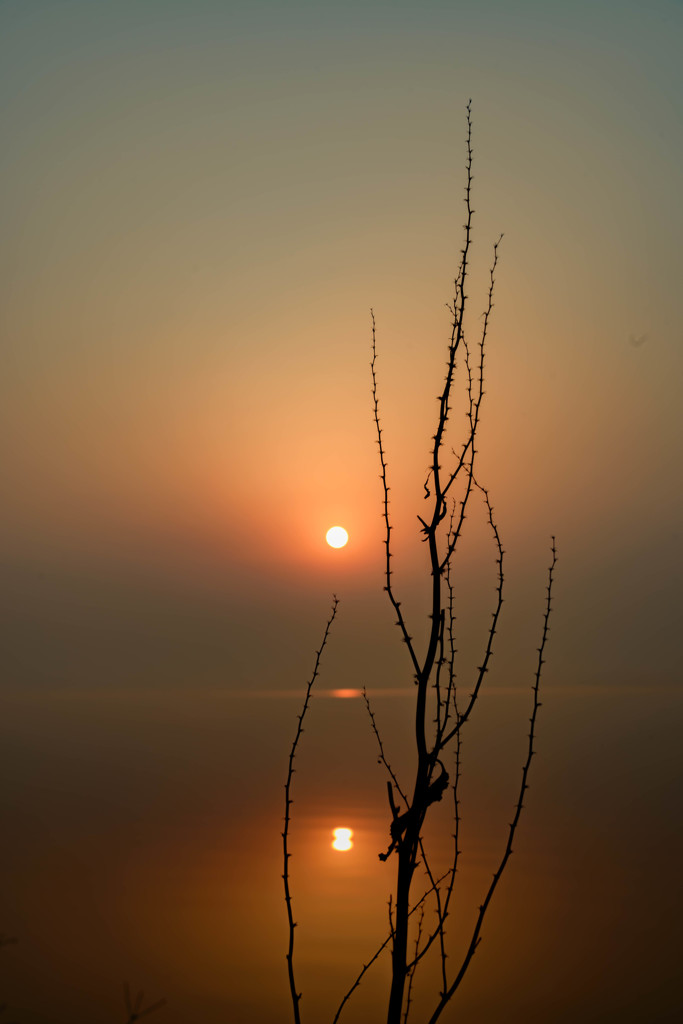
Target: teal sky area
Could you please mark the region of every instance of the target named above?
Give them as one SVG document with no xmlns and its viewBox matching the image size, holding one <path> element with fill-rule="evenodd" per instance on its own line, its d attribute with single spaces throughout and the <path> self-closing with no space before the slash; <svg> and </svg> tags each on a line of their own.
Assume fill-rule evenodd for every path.
<svg viewBox="0 0 683 1024">
<path fill-rule="evenodd" d="M 682 303 L 680 286 L 683 5 L 679 2 L 404 2 L 113 0 L 0 2 L 0 295 L 0 556 L 5 828 L 16 840 L 1 863 L 15 882 L 0 930 L 22 938 L 2 959 L 9 1001 L 29 1024 L 111 1020 L 124 976 L 168 995 L 167 1024 L 192 1020 L 188 993 L 201 991 L 203 1020 L 264 1024 L 279 1017 L 283 986 L 255 1005 L 257 944 L 284 985 L 277 863 L 282 771 L 296 706 L 334 592 L 342 602 L 320 687 L 399 691 L 411 678 L 383 589 L 381 494 L 371 401 L 371 307 L 376 315 L 380 404 L 392 492 L 396 583 L 416 636 L 427 629 L 425 560 L 417 523 L 449 332 L 448 311 L 462 240 L 466 105 L 472 98 L 475 214 L 468 333 L 480 330 L 494 243 L 503 233 L 488 344 L 478 472 L 491 493 L 506 554 L 507 598 L 487 707 L 494 734 L 511 713 L 510 737 L 490 747 L 490 764 L 509 780 L 538 638 L 551 533 L 560 551 L 547 681 L 547 765 L 517 880 L 491 940 L 494 951 L 464 1001 L 465 1024 L 501 1018 L 484 982 L 504 959 L 505 927 L 525 905 L 530 919 L 513 965 L 506 965 L 510 1021 L 643 1021 L 652 973 L 658 1022 L 675 1006 L 670 955 L 681 893 L 666 890 L 667 872 L 680 853 L 680 688 Z M 384 779 L 369 796 L 364 767 L 342 767 L 349 734 L 367 729 L 358 701 L 320 701 L 320 737 L 310 740 L 307 836 L 332 827 L 332 806 L 366 822 L 370 845 L 383 839 Z M 474 514 L 459 575 L 463 677 L 476 666 L 495 582 L 494 553 Z M 524 963 L 545 951 L 552 963 L 533 997 L 525 994 Z M 385 697 L 387 728 L 400 748 L 404 698 Z M 363 908 L 381 885 L 373 862 L 357 872 Z M 234 879 L 243 879 L 268 924 L 256 929 Z M 313 943 L 306 954 L 312 978 L 325 956 L 338 967 L 349 952 L 322 953 Z M 80 893 L 66 942 L 58 940 L 69 888 Z M 349 547 L 332 552 L 323 536 L 337 522 L 349 530 Z M 486 805 L 489 775 L 480 765 L 472 807 Z M 226 913 L 230 918 L 232 976 L 220 952 Z M 603 893 L 606 907 L 600 935 L 585 936 Z M 594 963 L 609 946 L 609 963 L 582 973 L 582 943 Z M 584 978 L 565 1007 L 557 995 L 576 973 Z M 331 867 L 309 842 L 309 875 Z M 489 843 L 489 821 L 481 816 L 485 842 L 472 861 L 475 878 Z M 337 877 L 329 899 L 342 911 L 348 895 Z M 617 968 L 646 958 L 645 981 Z M 88 964 L 94 983 L 82 992 L 77 965 Z M 565 940 L 548 941 L 553 919 L 564 921 Z M 345 925 L 338 941 L 356 949 L 357 933 Z M 162 884 L 157 858 L 176 865 Z M 367 736 L 356 751 L 375 762 Z M 180 892 L 183 911 L 164 918 Z M 455 407 L 452 439 L 465 419 Z"/>
</svg>

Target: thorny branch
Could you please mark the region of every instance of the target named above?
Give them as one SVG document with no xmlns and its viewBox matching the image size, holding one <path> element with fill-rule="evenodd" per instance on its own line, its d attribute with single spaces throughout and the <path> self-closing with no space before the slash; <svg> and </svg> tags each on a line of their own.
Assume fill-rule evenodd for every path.
<svg viewBox="0 0 683 1024">
<path fill-rule="evenodd" d="M 294 930 L 297 924 L 294 920 L 289 878 L 289 860 L 291 856 L 288 847 L 292 800 L 291 795 L 294 771 L 294 761 L 298 744 L 303 730 L 303 724 L 309 705 L 314 683 L 319 673 L 321 658 L 326 645 L 332 624 L 336 616 L 339 601 L 334 595 L 332 609 L 324 631 L 322 642 L 316 653 L 313 673 L 308 683 L 302 710 L 298 717 L 296 733 L 290 750 L 285 788 L 285 807 L 284 828 L 282 833 L 283 847 L 283 879 L 289 929 L 288 951 L 286 955 L 291 999 L 295 1024 L 301 1024 L 299 1004 L 302 994 L 297 992 L 294 971 Z"/>
<path fill-rule="evenodd" d="M 424 917 L 424 906 L 421 906 L 417 926 L 417 932 L 415 940 L 415 958 L 408 967 L 408 985 L 405 1002 L 405 1007 L 403 1019 L 403 1024 L 407 1024 L 411 1005 L 411 1000 L 413 983 L 418 960 L 418 953 L 422 932 Z M 438 887 L 435 892 L 438 894 Z"/>
<path fill-rule="evenodd" d="M 391 580 L 392 573 L 391 560 L 390 538 L 392 529 L 390 522 L 389 509 L 389 489 L 387 474 L 387 469 L 382 438 L 382 430 L 380 425 L 376 373 L 376 346 L 374 313 L 371 309 L 372 329 L 372 353 L 371 368 L 374 414 L 381 469 L 381 476 L 383 492 L 383 515 L 385 526 L 385 576 L 386 580 L 385 589 L 397 615 L 397 624 L 402 632 L 403 640 L 407 646 L 415 672 L 419 673 L 419 665 L 411 637 L 408 633 L 401 610 L 401 603 L 395 598 Z"/>
<path fill-rule="evenodd" d="M 390 943 L 393 937 L 393 932 L 390 928 L 390 933 L 368 961 L 362 968 L 356 979 L 344 996 L 333 1019 L 332 1024 L 338 1024 L 342 1011 L 353 993 L 359 986 L 363 978 L 369 969 L 377 960 Z M 434 888 L 433 886 L 426 890 L 410 911 L 411 916 L 420 908 L 432 893 Z M 445 872 L 441 877 L 437 879 L 435 884 L 439 885 L 446 879 L 450 872 Z"/>
<path fill-rule="evenodd" d="M 476 479 L 475 466 L 484 387 L 485 352 L 492 311 L 501 236 L 494 245 L 487 300 L 477 346 L 477 358 L 473 366 L 472 351 L 465 334 L 466 289 L 472 231 L 472 154 L 471 107 L 468 103 L 464 241 L 459 271 L 455 278 L 451 328 L 443 387 L 438 399 L 438 413 L 424 493 L 429 505 L 429 514 L 418 517 L 427 547 L 431 577 L 430 628 L 424 655 L 418 653 L 391 578 L 391 543 L 392 525 L 389 510 L 386 454 L 382 435 L 377 384 L 377 352 L 376 321 L 372 314 L 372 378 L 373 410 L 379 450 L 384 503 L 386 570 L 386 588 L 412 661 L 417 687 L 415 713 L 416 771 L 411 799 L 399 815 L 393 796 L 394 774 L 386 759 L 374 716 L 371 722 L 380 746 L 380 759 L 391 776 L 387 785 L 391 816 L 389 849 L 379 855 L 385 861 L 394 851 L 397 856 L 396 895 L 392 942 L 392 977 L 387 1024 L 405 1024 L 415 968 L 437 939 L 441 966 L 441 1008 L 449 1001 L 458 985 L 448 981 L 445 926 L 453 890 L 458 857 L 459 808 L 457 790 L 460 773 L 461 732 L 473 712 L 489 669 L 503 603 L 504 575 L 504 552 L 488 492 Z M 497 580 L 496 599 L 482 657 L 468 698 L 459 709 L 455 687 L 454 597 L 451 566 L 462 535 L 472 494 L 477 490 L 482 494 L 496 551 Z M 452 869 L 445 892 L 433 884 L 431 889 L 436 906 L 436 924 L 421 947 L 418 940 L 413 959 L 408 961 L 407 950 L 411 883 L 420 856 L 430 881 L 434 879 L 425 852 L 422 830 L 431 804 L 440 799 L 449 779 L 442 759 L 453 741 L 456 748 L 456 778 L 453 786 L 456 826 Z M 441 465 L 452 409 L 459 349 L 464 352 L 467 434 L 450 471 Z M 436 704 L 431 735 L 426 724 L 429 686 Z M 476 923 L 472 951 L 465 961 L 458 978 L 465 973 L 478 940 L 481 924 Z M 443 524 L 451 500 L 451 515 L 444 539 Z M 497 871 L 496 884 L 507 863 L 509 852 Z M 457 482 L 461 482 L 459 498 L 451 499 Z M 537 709 L 535 702 L 532 720 L 532 739 Z M 484 902 L 488 908 L 495 884 Z M 525 787 L 530 757 L 522 779 Z M 544 648 L 547 632 L 546 619 L 542 643 Z M 522 809 L 520 800 L 515 827 Z"/>
<path fill-rule="evenodd" d="M 460 857 L 460 801 L 458 789 L 461 776 L 463 728 L 472 716 L 490 667 L 503 604 L 504 580 L 504 551 L 488 490 L 478 480 L 475 468 L 484 394 L 486 347 L 492 314 L 501 235 L 493 246 L 486 305 L 475 344 L 466 337 L 466 317 L 473 216 L 472 197 L 472 125 L 470 100 L 467 106 L 465 208 L 464 239 L 454 286 L 446 364 L 424 485 L 425 515 L 417 516 L 426 548 L 431 583 L 428 610 L 429 629 L 423 651 L 413 636 L 393 582 L 392 524 L 388 468 L 378 396 L 376 319 L 371 309 L 372 344 L 371 371 L 373 415 L 379 454 L 384 532 L 384 586 L 410 660 L 416 690 L 414 710 L 415 763 L 412 789 L 402 786 L 388 758 L 366 690 L 362 692 L 379 751 L 378 760 L 387 773 L 387 793 L 390 815 L 388 848 L 379 854 L 380 860 L 396 864 L 395 888 L 389 900 L 389 933 L 344 996 L 334 1018 L 334 1024 L 369 969 L 388 947 L 391 952 L 391 981 L 386 1024 L 406 1024 L 414 1001 L 414 975 L 431 948 L 438 957 L 441 987 L 429 1024 L 434 1024 L 459 987 L 481 939 L 482 923 L 510 857 L 528 783 L 538 713 L 540 680 L 549 630 L 553 578 L 557 557 L 553 536 L 544 619 L 535 677 L 527 756 L 522 769 L 521 786 L 505 849 L 481 905 L 457 973 L 449 978 L 446 933 Z M 494 548 L 496 571 L 495 597 L 480 662 L 473 674 L 468 695 L 464 700 L 456 688 L 455 574 L 454 563 L 475 492 L 481 493 Z M 450 868 L 438 877 L 429 864 L 423 830 L 430 809 L 450 789 L 452 793 L 454 829 Z M 336 597 L 291 749 L 286 789 L 285 829 L 283 833 L 285 894 L 289 923 L 288 965 L 295 1024 L 301 1024 L 293 967 L 294 923 L 289 889 L 287 840 L 289 831 L 293 761 L 317 668 L 336 610 Z M 457 382 L 463 373 L 465 431 L 457 449 L 448 442 Z M 429 885 L 416 904 L 411 899 L 415 870 L 422 863 Z M 435 923 L 426 924 L 425 912 L 429 900 L 435 912 Z M 409 932 L 412 927 L 414 952 L 408 957 Z M 412 917 L 419 908 L 417 927 Z M 444 453 L 451 455 L 447 466 Z"/>
<path fill-rule="evenodd" d="M 480 906 L 469 946 L 457 976 L 450 986 L 441 993 L 440 999 L 427 1024 L 434 1024 L 458 987 L 472 959 L 481 939 L 480 934 L 484 919 L 494 893 L 513 850 L 512 845 L 523 807 L 524 794 L 529 787 L 527 782 L 532 758 L 535 752 L 533 747 L 538 710 L 541 706 L 539 691 L 545 649 L 549 632 L 553 578 L 557 557 L 555 537 L 552 537 L 552 557 L 548 572 L 548 584 L 546 590 L 546 604 L 544 616 L 541 642 L 538 651 L 538 656 L 533 688 L 533 701 L 528 740 L 527 757 L 522 769 L 521 785 L 513 819 L 509 826 L 508 840 L 502 857 L 483 902 Z"/>
</svg>

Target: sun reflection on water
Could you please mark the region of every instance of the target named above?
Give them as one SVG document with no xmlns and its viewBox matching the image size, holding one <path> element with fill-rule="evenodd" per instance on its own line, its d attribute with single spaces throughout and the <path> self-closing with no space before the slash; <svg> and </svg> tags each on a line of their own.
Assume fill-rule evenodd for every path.
<svg viewBox="0 0 683 1024">
<path fill-rule="evenodd" d="M 338 827 L 333 830 L 334 838 L 332 844 L 333 849 L 345 852 L 349 850 L 353 847 L 353 843 L 352 839 L 353 833 L 351 829 L 344 827 Z"/>
</svg>

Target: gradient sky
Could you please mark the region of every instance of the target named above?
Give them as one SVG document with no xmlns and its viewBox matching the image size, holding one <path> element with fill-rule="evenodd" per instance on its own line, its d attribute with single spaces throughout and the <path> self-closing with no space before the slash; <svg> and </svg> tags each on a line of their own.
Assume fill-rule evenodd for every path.
<svg viewBox="0 0 683 1024">
<path fill-rule="evenodd" d="M 4 978 L 25 1023 L 112 1019 L 103 990 L 125 976 L 169 996 L 168 1024 L 189 1020 L 182 993 L 202 989 L 206 1024 L 230 1011 L 246 1024 L 276 1019 L 249 995 L 263 932 L 246 908 L 261 899 L 264 921 L 279 898 L 277 852 L 253 859 L 278 833 L 282 767 L 297 704 L 285 695 L 304 684 L 334 590 L 343 599 L 322 687 L 398 688 L 408 679 L 382 590 L 381 507 L 370 393 L 370 306 L 377 316 L 380 390 L 394 506 L 398 585 L 410 612 L 423 622 L 422 548 L 415 528 L 449 325 L 447 310 L 461 241 L 465 105 L 473 99 L 475 195 L 471 329 L 483 307 L 493 242 L 503 232 L 489 351 L 480 463 L 508 553 L 508 606 L 494 683 L 508 702 L 530 680 L 551 532 L 559 545 L 557 598 L 547 679 L 548 763 L 512 901 L 534 907 L 527 948 L 549 981 L 532 986 L 519 964 L 504 966 L 505 930 L 486 964 L 518 998 L 508 1019 L 568 1021 L 642 1020 L 649 986 L 595 965 L 598 946 L 655 972 L 660 1021 L 673 1005 L 671 938 L 679 924 L 664 883 L 682 850 L 674 825 L 679 799 L 681 520 L 681 169 L 683 158 L 680 2 L 551 2 L 180 0 L 17 2 L 0 2 L 2 289 L 0 598 L 5 668 L 6 820 L 15 845 L 4 854 L 4 877 L 16 879 L 0 929 L 22 938 L 4 957 Z M 368 797 L 364 767 L 342 767 L 349 736 L 366 728 L 357 702 L 320 701 L 320 737 L 310 737 L 310 768 L 343 810 L 383 830 L 382 778 Z M 463 578 L 475 641 L 494 568 L 474 526 Z M 180 892 L 182 927 L 205 937 L 176 955 L 141 937 L 161 928 L 159 912 Z M 59 895 L 84 873 L 93 879 L 92 919 L 56 939 L 69 914 Z M 224 922 L 210 895 L 223 885 L 231 911 L 232 958 L 243 952 L 239 992 L 220 948 Z M 474 984 L 464 1021 L 503 1019 Z M 77 976 L 89 929 L 100 938 L 87 987 Z M 327 830 L 324 792 L 312 787 L 309 828 Z M 323 532 L 339 521 L 352 537 L 342 553 L 325 548 Z M 279 919 L 273 926 L 273 970 L 285 972 Z M 230 886 L 215 845 L 231 835 Z M 153 893 L 126 917 L 120 893 Z M 182 865 L 163 888 L 157 857 Z M 402 699 L 382 703 L 400 735 Z M 566 942 L 550 943 L 551 920 L 565 920 Z M 604 899 L 603 936 L 585 934 Z M 577 974 L 582 979 L 569 1004 L 557 992 Z M 592 950 L 590 971 L 577 955 L 583 941 Z M 377 890 L 373 858 L 362 885 Z"/>
</svg>

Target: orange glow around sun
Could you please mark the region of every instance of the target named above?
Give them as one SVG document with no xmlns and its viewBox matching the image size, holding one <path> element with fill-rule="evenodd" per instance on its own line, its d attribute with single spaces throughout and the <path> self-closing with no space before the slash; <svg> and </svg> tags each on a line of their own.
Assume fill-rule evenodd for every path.
<svg viewBox="0 0 683 1024">
<path fill-rule="evenodd" d="M 332 844 L 332 848 L 338 851 L 346 852 L 353 847 L 353 843 L 352 839 L 353 833 L 351 829 L 343 827 L 338 827 L 333 830 L 333 834 L 334 838 Z"/>
</svg>

